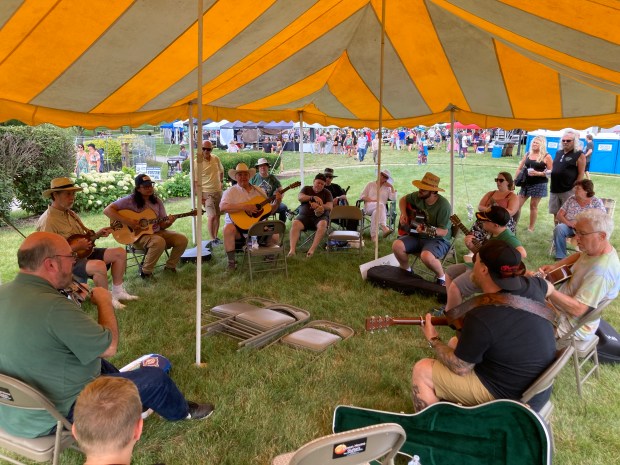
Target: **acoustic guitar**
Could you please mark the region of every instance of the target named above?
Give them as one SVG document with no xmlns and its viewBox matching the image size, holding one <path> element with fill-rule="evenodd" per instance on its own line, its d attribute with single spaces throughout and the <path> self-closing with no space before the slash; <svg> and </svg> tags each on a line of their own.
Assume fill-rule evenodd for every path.
<svg viewBox="0 0 620 465">
<path fill-rule="evenodd" d="M 251 214 L 243 210 L 238 212 L 229 213 L 230 218 L 237 227 L 243 230 L 248 230 L 253 225 L 259 221 L 264 217 L 269 215 L 272 210 L 270 203 L 275 199 L 275 195 L 270 196 L 272 197 L 266 198 L 259 196 L 254 197 L 249 201 L 242 204 L 247 205 L 253 205 L 256 207 L 256 211 Z M 290 189 L 298 187 L 301 185 L 301 181 L 296 181 L 285 188 L 280 192 L 283 194 Z"/>
<path fill-rule="evenodd" d="M 124 245 L 132 244 L 144 234 L 153 234 L 153 225 L 167 221 L 170 216 L 162 217 L 158 217 L 152 209 L 148 208 L 139 213 L 127 209 L 118 211 L 118 213 L 124 216 L 139 221 L 139 227 L 134 229 L 118 221 L 112 221 L 111 226 L 114 230 L 112 233 L 116 241 Z M 186 213 L 171 215 L 179 218 L 197 215 L 197 210 L 194 209 Z"/>
<path fill-rule="evenodd" d="M 471 231 L 466 228 L 461 221 L 459 217 L 455 213 L 449 217 L 452 225 L 458 227 L 461 232 L 466 236 L 471 234 Z M 472 247 L 471 251 L 476 253 L 484 243 L 486 241 L 480 241 L 474 237 L 472 240 Z"/>
<path fill-rule="evenodd" d="M 67 238 L 67 241 L 72 248 L 74 243 L 81 239 L 86 239 L 91 242 L 90 247 L 76 251 L 78 259 L 88 258 L 92 253 L 94 249 L 94 244 L 96 240 L 104 236 L 106 232 L 100 232 L 98 233 L 90 229 L 88 233 L 82 234 L 74 234 Z M 117 230 L 121 228 L 123 224 L 113 224 L 110 226 L 113 230 Z"/>
<path fill-rule="evenodd" d="M 546 274 L 540 271 L 535 273 L 534 276 L 543 278 L 555 285 L 559 284 L 569 279 L 572 275 L 572 270 L 571 265 L 563 265 L 559 267 L 551 270 Z"/>
<path fill-rule="evenodd" d="M 404 224 L 400 223 L 398 229 L 398 235 L 401 236 L 405 235 L 418 234 L 417 229 L 420 225 L 423 229 L 419 234 L 423 234 L 430 238 L 436 238 L 436 227 L 428 225 L 425 211 L 418 210 L 407 203 L 406 210 L 407 222 Z"/>
</svg>

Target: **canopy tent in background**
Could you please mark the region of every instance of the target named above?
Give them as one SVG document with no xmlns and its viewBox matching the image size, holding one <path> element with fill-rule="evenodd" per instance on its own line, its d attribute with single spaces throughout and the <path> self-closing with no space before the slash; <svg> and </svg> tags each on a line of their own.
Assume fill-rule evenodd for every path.
<svg viewBox="0 0 620 465">
<path fill-rule="evenodd" d="M 450 108 L 456 120 L 481 126 L 525 129 L 599 126 L 610 127 L 618 122 L 620 83 L 620 14 L 616 3 L 596 0 L 564 0 L 559 10 L 557 0 L 388 0 L 385 20 L 383 117 L 385 127 L 427 125 L 450 120 Z M 62 126 L 111 127 L 187 119 L 189 102 L 196 100 L 197 13 L 188 0 L 55 0 L 3 0 L 0 13 L 0 120 L 17 119 L 32 125 L 49 122 Z M 327 125 L 378 128 L 381 22 L 381 0 L 204 0 L 203 22 L 218 25 L 218 34 L 204 34 L 201 45 L 203 50 L 202 81 L 203 117 L 214 120 L 299 121 L 301 111 L 305 122 Z M 89 34 L 75 34 L 73 26 L 76 20 L 89 25 Z"/>
<path fill-rule="evenodd" d="M 473 130 L 480 129 L 482 128 L 475 124 L 468 124 L 466 125 L 459 122 L 455 122 L 454 125 L 454 129 L 468 129 Z M 446 127 L 450 127 L 452 125 L 448 123 Z"/>
</svg>

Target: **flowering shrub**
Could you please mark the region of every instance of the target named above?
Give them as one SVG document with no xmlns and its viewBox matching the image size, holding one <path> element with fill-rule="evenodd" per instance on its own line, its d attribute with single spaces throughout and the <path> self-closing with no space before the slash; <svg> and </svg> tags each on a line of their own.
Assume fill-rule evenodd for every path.
<svg viewBox="0 0 620 465">
<path fill-rule="evenodd" d="M 108 205 L 118 199 L 132 193 L 134 189 L 134 177 L 130 174 L 122 172 L 112 171 L 104 173 L 94 173 L 82 174 L 76 181 L 74 178 L 75 183 L 84 189 L 82 192 L 77 192 L 73 209 L 79 211 L 101 212 Z M 163 200 L 169 197 L 163 188 L 156 183 L 155 186 L 155 193 Z"/>
<path fill-rule="evenodd" d="M 176 197 L 190 197 L 191 194 L 190 177 L 188 174 L 178 173 L 171 178 L 170 178 L 163 183 L 160 190 L 165 192 L 167 198 Z"/>
</svg>

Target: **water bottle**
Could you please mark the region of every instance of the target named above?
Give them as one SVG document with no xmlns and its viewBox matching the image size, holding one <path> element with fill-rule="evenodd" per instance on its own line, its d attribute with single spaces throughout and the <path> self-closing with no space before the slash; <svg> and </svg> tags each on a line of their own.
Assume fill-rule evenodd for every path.
<svg viewBox="0 0 620 465">
<path fill-rule="evenodd" d="M 257 236 L 252 236 L 251 239 L 251 245 L 252 249 L 257 249 L 259 248 L 258 239 L 257 241 Z"/>
<path fill-rule="evenodd" d="M 411 461 L 408 462 L 408 465 L 421 465 L 421 463 L 418 455 L 414 455 Z"/>
</svg>

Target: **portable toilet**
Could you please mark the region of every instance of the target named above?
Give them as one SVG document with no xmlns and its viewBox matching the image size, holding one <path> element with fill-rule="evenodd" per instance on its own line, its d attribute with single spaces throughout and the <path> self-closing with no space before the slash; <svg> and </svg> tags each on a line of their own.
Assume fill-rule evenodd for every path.
<svg viewBox="0 0 620 465">
<path fill-rule="evenodd" d="M 533 139 L 537 136 L 541 136 L 545 137 L 547 142 L 546 147 L 548 153 L 554 158 L 557 151 L 560 147 L 560 140 L 563 133 L 562 131 L 554 131 L 542 130 L 538 130 L 529 132 L 527 136 L 526 149 L 526 154 L 530 149 L 531 143 Z"/>
<path fill-rule="evenodd" d="M 620 173 L 620 164 L 617 160 L 620 155 L 620 137 L 618 134 L 610 133 L 601 133 L 594 135 L 593 139 L 594 149 L 591 157 L 590 172 L 612 174 L 616 174 Z"/>
</svg>

